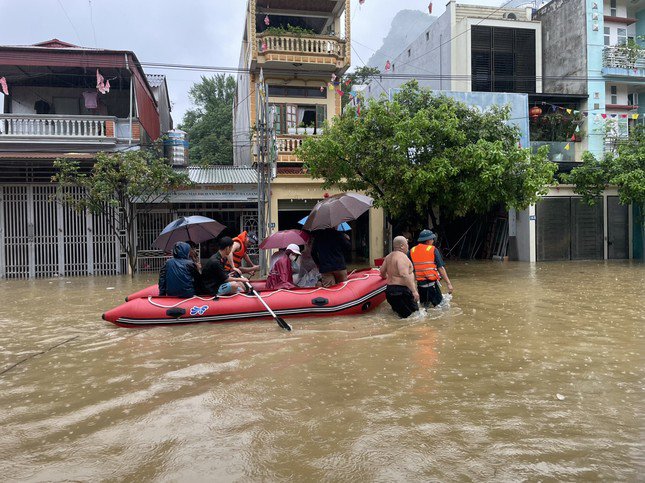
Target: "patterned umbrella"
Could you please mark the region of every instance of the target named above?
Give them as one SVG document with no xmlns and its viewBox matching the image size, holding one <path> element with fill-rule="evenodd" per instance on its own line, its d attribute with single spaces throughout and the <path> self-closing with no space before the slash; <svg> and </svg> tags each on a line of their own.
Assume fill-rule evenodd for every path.
<svg viewBox="0 0 645 483">
<path fill-rule="evenodd" d="M 291 229 L 277 232 L 264 239 L 259 246 L 260 249 L 285 248 L 290 244 L 304 245 L 308 242 L 310 235 L 302 230 Z"/>
<path fill-rule="evenodd" d="M 367 196 L 356 193 L 340 193 L 318 202 L 312 210 L 303 228 L 309 231 L 336 227 L 341 223 L 354 220 L 369 209 L 373 203 L 373 199 Z"/>
<path fill-rule="evenodd" d="M 180 241 L 200 243 L 217 237 L 226 227 L 218 222 L 210 218 L 202 216 L 189 216 L 187 217 L 182 217 L 168 224 L 154 241 L 153 246 L 165 252 L 171 252 L 176 242 Z"/>
</svg>

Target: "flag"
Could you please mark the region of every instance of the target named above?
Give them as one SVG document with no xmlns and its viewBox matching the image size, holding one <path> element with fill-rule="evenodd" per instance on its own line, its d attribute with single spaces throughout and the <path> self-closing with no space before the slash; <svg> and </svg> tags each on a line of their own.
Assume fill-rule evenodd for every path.
<svg viewBox="0 0 645 483">
<path fill-rule="evenodd" d="M 572 113 L 572 109 L 566 109 L 566 111 L 569 115 L 570 114 Z"/>
<path fill-rule="evenodd" d="M 348 78 L 345 82 L 345 85 L 348 86 L 351 84 L 351 79 Z"/>
<path fill-rule="evenodd" d="M 568 151 L 569 149 L 570 151 L 570 143 L 567 143 L 565 147 L 563 148 Z"/>
<path fill-rule="evenodd" d="M 632 115 L 632 119 L 636 120 L 637 119 L 639 118 L 639 114 L 637 113 L 633 114 Z"/>
<path fill-rule="evenodd" d="M 576 132 L 580 132 L 580 127 L 581 126 L 577 125 L 575 131 Z"/>
<path fill-rule="evenodd" d="M 573 113 L 577 115 L 578 114 L 581 112 L 577 110 L 574 110 Z"/>
<path fill-rule="evenodd" d="M 571 136 L 570 140 L 574 142 L 575 142 L 576 139 L 575 134 Z"/>
<path fill-rule="evenodd" d="M 339 94 L 341 97 L 344 93 L 341 91 L 343 90 L 337 89 L 336 90 L 337 94 Z"/>
<path fill-rule="evenodd" d="M 324 88 L 325 90 L 324 86 L 321 86 L 320 88 L 320 92 L 324 92 Z"/>
<path fill-rule="evenodd" d="M 604 120 L 605 119 L 607 118 L 607 114 L 606 113 L 602 113 L 601 116 Z"/>
<path fill-rule="evenodd" d="M 589 113 L 587 112 L 589 111 L 583 111 L 583 116 L 586 117 L 587 117 Z"/>
</svg>

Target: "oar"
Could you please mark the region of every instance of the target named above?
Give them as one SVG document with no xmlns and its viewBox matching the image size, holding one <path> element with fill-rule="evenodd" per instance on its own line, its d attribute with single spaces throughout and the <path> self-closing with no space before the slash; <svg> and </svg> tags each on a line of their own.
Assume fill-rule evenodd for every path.
<svg viewBox="0 0 645 483">
<path fill-rule="evenodd" d="M 288 331 L 292 331 L 292 327 L 282 318 L 277 316 L 262 298 L 255 290 L 251 284 L 247 283 L 249 289 L 261 302 L 277 323 L 280 327 Z"/>
</svg>

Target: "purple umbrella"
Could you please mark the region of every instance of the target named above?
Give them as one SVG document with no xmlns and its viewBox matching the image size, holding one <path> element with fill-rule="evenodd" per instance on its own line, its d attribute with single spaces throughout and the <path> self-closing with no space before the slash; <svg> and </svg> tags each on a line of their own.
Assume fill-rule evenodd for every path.
<svg viewBox="0 0 645 483">
<path fill-rule="evenodd" d="M 165 252 L 171 252 L 176 242 L 180 241 L 189 242 L 200 243 L 217 237 L 226 227 L 218 222 L 210 218 L 202 216 L 190 216 L 186 217 L 182 217 L 168 224 L 154 241 L 153 246 Z"/>
<path fill-rule="evenodd" d="M 373 199 L 367 196 L 356 193 L 340 193 L 318 202 L 312 210 L 303 228 L 306 230 L 311 231 L 329 228 L 335 228 L 341 223 L 354 220 L 369 209 L 373 203 Z"/>
<path fill-rule="evenodd" d="M 260 249 L 285 248 L 290 244 L 305 245 L 311 236 L 302 230 L 292 229 L 277 232 L 264 239 L 259 246 Z"/>
</svg>

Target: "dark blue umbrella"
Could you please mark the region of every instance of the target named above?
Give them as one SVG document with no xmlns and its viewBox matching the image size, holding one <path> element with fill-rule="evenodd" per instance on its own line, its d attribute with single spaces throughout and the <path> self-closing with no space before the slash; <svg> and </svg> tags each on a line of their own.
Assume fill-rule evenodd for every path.
<svg viewBox="0 0 645 483">
<path fill-rule="evenodd" d="M 210 218 L 202 216 L 190 216 L 186 217 L 182 217 L 168 224 L 154 241 L 153 246 L 165 252 L 171 252 L 176 242 L 180 241 L 197 243 L 201 243 L 217 237 L 226 227 L 218 222 Z"/>
</svg>

